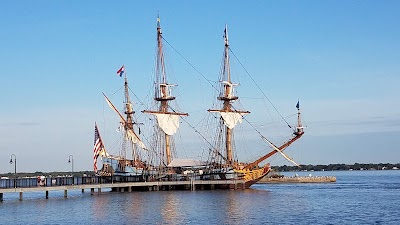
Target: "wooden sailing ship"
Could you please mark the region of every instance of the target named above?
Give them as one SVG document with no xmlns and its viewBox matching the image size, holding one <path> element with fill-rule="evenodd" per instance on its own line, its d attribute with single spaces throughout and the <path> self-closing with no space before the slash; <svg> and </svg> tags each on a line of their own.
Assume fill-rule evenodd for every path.
<svg viewBox="0 0 400 225">
<path fill-rule="evenodd" d="M 224 31 L 224 53 L 223 62 L 220 79 L 220 94 L 217 98 L 221 103 L 219 109 L 210 109 L 207 111 L 214 113 L 218 113 L 220 122 L 220 126 L 217 130 L 222 133 L 222 138 L 219 138 L 220 143 L 216 144 L 216 151 L 211 151 L 214 168 L 224 168 L 223 173 L 220 173 L 222 178 L 227 178 L 227 171 L 230 171 L 230 178 L 235 179 L 245 179 L 246 189 L 267 175 L 272 170 L 269 163 L 259 166 L 259 164 L 263 162 L 274 154 L 279 153 L 291 162 L 296 163 L 283 153 L 285 149 L 304 134 L 301 122 L 299 104 L 297 104 L 298 114 L 298 123 L 291 139 L 280 146 L 275 145 L 259 132 L 258 132 L 263 140 L 267 142 L 273 149 L 272 151 L 249 163 L 236 161 L 234 159 L 233 134 L 235 126 L 242 122 L 244 116 L 251 112 L 236 109 L 233 104 L 239 97 L 235 96 L 234 87 L 238 85 L 232 82 L 231 76 L 229 51 L 230 53 L 227 25 Z M 216 134 L 217 137 L 221 136 L 220 134 Z"/>
<path fill-rule="evenodd" d="M 220 80 L 219 96 L 217 98 L 220 106 L 216 109 L 209 109 L 209 113 L 216 113 L 219 121 L 219 132 L 214 141 L 207 140 L 208 143 L 214 143 L 210 147 L 210 156 L 207 161 L 189 160 L 178 161 L 174 156 L 174 135 L 180 126 L 179 118 L 189 115 L 173 109 L 169 104 L 176 99 L 172 94 L 172 90 L 175 85 L 168 83 L 163 50 L 163 39 L 159 17 L 157 23 L 157 55 L 154 88 L 155 92 L 153 100 L 155 104 L 153 109 L 145 109 L 141 113 L 150 114 L 156 123 L 153 138 L 155 143 L 149 144 L 149 150 L 145 145 L 135 131 L 134 111 L 129 97 L 127 77 L 125 73 L 125 115 L 124 117 L 104 94 L 104 96 L 110 107 L 118 114 L 124 133 L 124 138 L 132 149 L 131 159 L 128 158 L 124 149 L 119 156 L 112 156 L 108 154 L 102 154 L 103 160 L 103 167 L 99 175 L 122 175 L 135 176 L 145 180 L 157 180 L 168 179 L 183 180 L 188 178 L 187 172 L 191 170 L 191 179 L 223 180 L 230 179 L 241 179 L 245 181 L 245 188 L 249 187 L 267 175 L 271 170 L 269 163 L 261 164 L 274 154 L 279 153 L 291 162 L 291 159 L 283 153 L 286 148 L 301 137 L 304 133 L 301 121 L 299 104 L 297 104 L 297 125 L 293 132 L 293 136 L 286 142 L 279 146 L 274 144 L 259 132 L 261 138 L 273 149 L 252 162 L 240 162 L 234 159 L 234 127 L 243 121 L 245 115 L 251 112 L 235 108 L 234 102 L 240 98 L 234 94 L 237 84 L 233 83 L 231 76 L 230 65 L 228 31 L 226 26 L 224 32 L 224 54 Z M 143 152 L 149 155 L 147 161 L 143 159 Z"/>
</svg>

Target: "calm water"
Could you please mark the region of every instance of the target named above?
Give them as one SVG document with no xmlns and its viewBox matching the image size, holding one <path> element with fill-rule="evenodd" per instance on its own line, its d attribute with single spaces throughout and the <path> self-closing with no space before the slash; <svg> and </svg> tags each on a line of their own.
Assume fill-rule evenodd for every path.
<svg viewBox="0 0 400 225">
<path fill-rule="evenodd" d="M 48 200 L 44 199 L 44 193 L 24 193 L 24 201 L 19 202 L 17 193 L 4 194 L 4 202 L 0 204 L 0 224 L 169 224 L 400 224 L 400 171 L 345 171 L 341 172 L 312 172 L 313 175 L 332 175 L 337 177 L 337 182 L 332 184 L 254 184 L 251 189 L 243 191 L 224 190 L 204 191 L 198 191 L 111 193 L 91 196 L 88 190 L 83 194 L 79 191 L 69 192 L 69 199 L 63 199 L 63 192 L 51 192 Z M 299 175 L 308 175 L 308 173 L 299 173 Z"/>
</svg>

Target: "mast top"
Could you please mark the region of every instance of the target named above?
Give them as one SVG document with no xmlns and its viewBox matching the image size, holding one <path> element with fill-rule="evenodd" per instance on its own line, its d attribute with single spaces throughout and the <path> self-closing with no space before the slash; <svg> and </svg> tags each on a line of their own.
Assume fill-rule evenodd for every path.
<svg viewBox="0 0 400 225">
<path fill-rule="evenodd" d="M 296 105 L 297 110 L 299 111 L 300 109 L 299 98 L 298 101 Z"/>
<path fill-rule="evenodd" d="M 225 46 L 228 47 L 229 46 L 228 37 L 228 28 L 226 23 L 225 27 L 224 34 L 223 38 L 224 36 Z"/>
<path fill-rule="evenodd" d="M 160 18 L 158 13 L 157 18 L 157 30 L 159 30 L 160 35 L 161 33 L 161 31 Z"/>
</svg>

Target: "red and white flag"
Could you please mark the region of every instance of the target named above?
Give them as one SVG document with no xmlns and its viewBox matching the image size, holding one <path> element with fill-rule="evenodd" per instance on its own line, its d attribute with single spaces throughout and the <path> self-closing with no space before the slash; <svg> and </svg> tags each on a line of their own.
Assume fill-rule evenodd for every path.
<svg viewBox="0 0 400 225">
<path fill-rule="evenodd" d="M 97 125 L 95 122 L 95 131 L 94 142 L 93 159 L 94 172 L 97 172 L 97 159 L 101 150 L 105 147 L 104 146 L 100 137 L 100 136 Z"/>
<path fill-rule="evenodd" d="M 122 77 L 122 76 L 125 71 L 124 65 L 117 71 L 117 75 L 121 77 Z"/>
</svg>

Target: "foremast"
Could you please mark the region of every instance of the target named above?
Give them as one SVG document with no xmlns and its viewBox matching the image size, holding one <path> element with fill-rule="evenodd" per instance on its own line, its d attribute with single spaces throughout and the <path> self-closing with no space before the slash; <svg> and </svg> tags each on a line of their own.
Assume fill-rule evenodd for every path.
<svg viewBox="0 0 400 225">
<path fill-rule="evenodd" d="M 128 82 L 127 75 L 128 74 L 124 73 L 124 98 L 125 96 L 124 103 L 124 112 L 126 116 L 126 123 L 121 125 L 124 125 L 125 137 L 123 146 L 122 150 L 123 149 L 125 157 L 126 157 L 126 149 L 125 140 L 129 140 L 131 139 L 129 136 L 127 131 L 130 130 L 134 132 L 134 124 L 136 124 L 133 119 L 135 111 L 133 109 L 133 105 L 130 99 L 129 92 L 129 87 Z M 140 164 L 141 160 L 136 145 L 132 145 L 132 157 L 134 161 L 134 164 Z M 136 165 L 134 166 L 138 166 L 140 165 Z"/>
<path fill-rule="evenodd" d="M 125 72 L 124 81 L 124 111 L 125 117 L 121 114 L 107 96 L 103 93 L 104 98 L 112 110 L 116 112 L 120 119 L 120 123 L 123 129 L 125 138 L 124 140 L 129 140 L 134 146 L 132 149 L 132 155 L 134 159 L 138 159 L 138 155 L 135 148 L 137 146 L 143 149 L 143 150 L 147 150 L 147 148 L 139 137 L 134 130 L 134 126 L 135 122 L 133 117 L 135 112 L 133 109 L 133 105 L 130 99 L 129 94 L 129 89 L 128 80 Z M 120 156 L 126 160 L 126 147 L 124 143 L 123 149 Z"/>
<path fill-rule="evenodd" d="M 221 86 L 220 95 L 216 98 L 222 102 L 222 109 L 209 109 L 208 112 L 216 112 L 220 113 L 221 117 L 224 122 L 225 128 L 225 152 L 226 156 L 225 158 L 227 166 L 234 166 L 233 153 L 233 129 L 237 123 L 242 123 L 242 116 L 251 112 L 247 111 L 239 111 L 235 109 L 231 104 L 235 101 L 240 97 L 234 95 L 234 86 L 237 86 L 239 84 L 232 83 L 231 79 L 230 66 L 229 48 L 228 31 L 226 25 L 224 32 L 224 56 L 221 74 Z"/>
<path fill-rule="evenodd" d="M 145 110 L 141 112 L 152 114 L 156 117 L 159 128 L 161 128 L 161 132 L 163 133 L 164 145 L 162 150 L 165 155 L 164 161 L 166 165 L 170 164 L 172 160 L 172 151 L 173 141 L 172 136 L 176 133 L 179 126 L 179 116 L 188 116 L 188 113 L 182 113 L 168 110 L 170 109 L 169 102 L 175 99 L 175 97 L 171 95 L 172 89 L 176 85 L 168 83 L 166 74 L 164 57 L 163 50 L 162 33 L 160 23 L 160 19 L 158 16 L 157 21 L 157 52 L 156 67 L 155 90 L 155 95 L 154 99 L 158 104 L 158 110 L 156 111 Z"/>
</svg>

